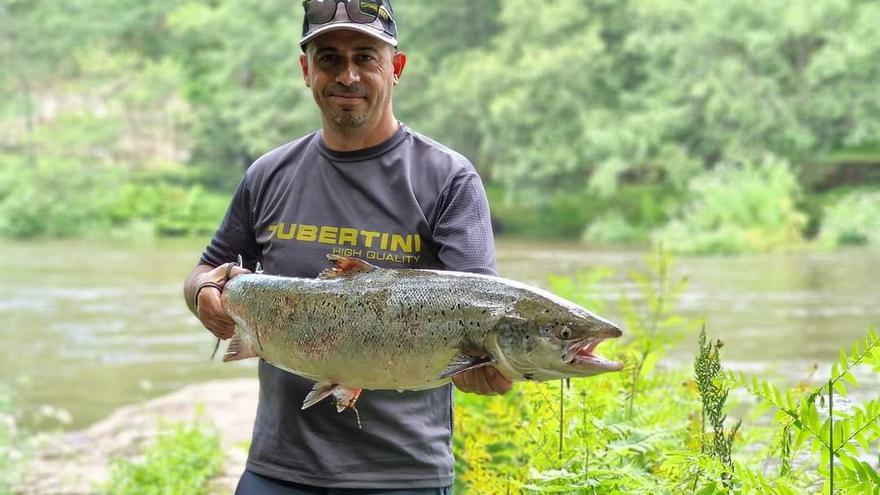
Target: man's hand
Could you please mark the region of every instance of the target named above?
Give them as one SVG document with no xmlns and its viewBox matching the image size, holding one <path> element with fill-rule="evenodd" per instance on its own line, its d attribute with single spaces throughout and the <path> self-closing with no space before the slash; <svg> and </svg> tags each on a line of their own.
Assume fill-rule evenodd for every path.
<svg viewBox="0 0 880 495">
<path fill-rule="evenodd" d="M 497 395 L 506 393 L 512 389 L 512 382 L 491 366 L 487 366 L 463 372 L 453 376 L 453 382 L 457 388 L 465 392 L 474 393 L 484 395 Z"/>
<path fill-rule="evenodd" d="M 197 293 L 198 301 L 193 301 L 197 309 L 196 315 L 205 327 L 216 337 L 223 340 L 231 338 L 234 333 L 235 322 L 228 315 L 222 303 L 220 290 L 212 286 L 205 286 Z M 195 297 L 195 289 L 205 282 L 213 282 L 223 289 L 228 281 L 238 275 L 245 273 L 252 273 L 248 270 L 228 263 L 199 274 L 192 278 L 192 284 L 187 284 Z"/>
</svg>

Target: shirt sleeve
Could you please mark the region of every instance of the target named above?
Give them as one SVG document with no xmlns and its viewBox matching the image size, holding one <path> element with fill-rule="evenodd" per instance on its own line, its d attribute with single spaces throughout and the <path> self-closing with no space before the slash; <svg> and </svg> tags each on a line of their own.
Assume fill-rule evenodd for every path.
<svg viewBox="0 0 880 495">
<path fill-rule="evenodd" d="M 456 176 L 452 180 L 439 201 L 433 232 L 433 239 L 438 248 L 438 257 L 448 270 L 496 275 L 494 240 L 488 203 L 485 192 L 479 177 L 476 173 L 471 172 Z"/>
<path fill-rule="evenodd" d="M 254 265 L 261 257 L 261 251 L 256 239 L 252 220 L 253 216 L 251 206 L 250 193 L 245 177 L 240 183 L 231 201 L 225 216 L 210 243 L 206 248 L 201 257 L 200 263 L 215 266 L 234 261 L 241 255 L 243 259 L 245 267 L 252 269 Z"/>
</svg>

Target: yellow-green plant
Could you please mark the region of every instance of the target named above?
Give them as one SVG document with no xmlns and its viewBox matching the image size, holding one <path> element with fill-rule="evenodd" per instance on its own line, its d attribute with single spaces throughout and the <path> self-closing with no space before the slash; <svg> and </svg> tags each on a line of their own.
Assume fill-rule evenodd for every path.
<svg viewBox="0 0 880 495">
<path fill-rule="evenodd" d="M 198 419 L 190 424 L 182 422 L 163 425 L 154 443 L 146 450 L 143 460 L 138 462 L 121 459 L 114 462 L 109 479 L 104 488 L 104 492 L 116 495 L 183 494 L 196 495 L 209 493 L 208 480 L 220 471 L 222 459 L 218 433 L 211 427 Z"/>
<path fill-rule="evenodd" d="M 686 379 L 682 373 L 653 373 L 656 357 L 690 325 L 688 320 L 671 314 L 678 293 L 683 289 L 684 281 L 670 282 L 668 256 L 661 254 L 648 260 L 650 273 L 632 271 L 630 275 L 641 288 L 644 305 L 631 301 L 626 304 L 625 318 L 629 344 L 623 348 L 611 341 L 603 345 L 603 354 L 623 356 L 631 363 L 622 373 L 599 376 L 588 380 L 573 380 L 569 387 L 543 383 L 522 383 L 506 396 L 490 398 L 458 393 L 455 450 L 458 462 L 457 493 L 501 494 L 514 493 L 662 493 L 666 490 L 666 480 L 651 473 L 662 466 L 669 472 L 678 474 L 688 463 L 673 466 L 665 462 L 664 455 L 679 450 L 689 434 L 688 418 L 677 413 L 683 410 L 698 410 L 699 397 L 694 389 L 680 386 Z M 551 287 L 562 295 L 594 309 L 602 305 L 594 296 L 594 284 L 611 274 L 606 268 L 571 278 L 553 277 Z M 681 393 L 668 393 L 679 388 Z"/>
</svg>

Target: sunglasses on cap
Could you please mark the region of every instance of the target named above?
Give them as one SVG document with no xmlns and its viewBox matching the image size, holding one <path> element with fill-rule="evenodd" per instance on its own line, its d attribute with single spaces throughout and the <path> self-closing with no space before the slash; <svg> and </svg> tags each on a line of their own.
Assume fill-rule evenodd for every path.
<svg viewBox="0 0 880 495">
<path fill-rule="evenodd" d="M 307 22 L 314 25 L 327 23 L 334 19 L 337 9 L 338 3 L 344 3 L 348 17 L 353 22 L 361 24 L 371 24 L 378 18 L 382 1 L 380 0 L 305 0 L 303 3 L 305 9 Z"/>
</svg>

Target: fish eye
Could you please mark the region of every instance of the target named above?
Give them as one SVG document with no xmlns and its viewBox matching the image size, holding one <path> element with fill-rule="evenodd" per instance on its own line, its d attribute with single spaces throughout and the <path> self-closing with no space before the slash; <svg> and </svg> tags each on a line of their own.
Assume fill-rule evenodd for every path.
<svg viewBox="0 0 880 495">
<path fill-rule="evenodd" d="M 570 339 L 572 335 L 572 330 L 567 327 L 563 327 L 559 332 L 558 334 L 561 339 L 566 340 Z"/>
</svg>

